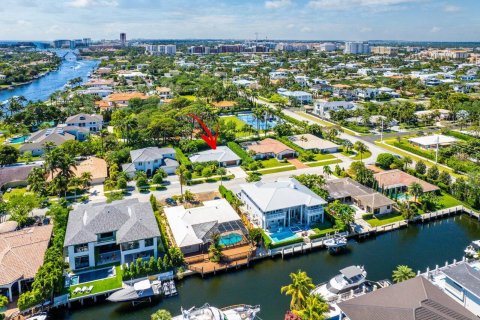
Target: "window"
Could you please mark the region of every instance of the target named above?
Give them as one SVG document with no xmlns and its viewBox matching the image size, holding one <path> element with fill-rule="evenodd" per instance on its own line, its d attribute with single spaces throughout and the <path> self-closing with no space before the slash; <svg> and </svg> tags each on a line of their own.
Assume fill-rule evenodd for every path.
<svg viewBox="0 0 480 320">
<path fill-rule="evenodd" d="M 98 241 L 109 241 L 114 239 L 115 235 L 113 231 L 112 232 L 108 232 L 100 234 L 98 234 Z"/>
<path fill-rule="evenodd" d="M 139 162 L 139 166 L 142 166 L 143 164 L 143 162 Z"/>
<path fill-rule="evenodd" d="M 89 261 L 89 257 L 87 256 L 82 256 L 78 257 L 75 257 L 75 269 L 85 268 L 90 266 Z"/>
<path fill-rule="evenodd" d="M 81 244 L 79 245 L 75 245 L 74 248 L 74 252 L 76 253 L 83 252 L 87 252 L 88 250 L 88 244 Z"/>
<path fill-rule="evenodd" d="M 148 239 L 145 239 L 145 247 L 153 246 L 154 243 L 154 239 L 152 238 Z"/>
<path fill-rule="evenodd" d="M 139 242 L 137 241 L 131 241 L 133 242 L 122 243 L 121 246 L 121 250 L 124 251 L 132 250 L 140 248 L 139 247 Z"/>
</svg>

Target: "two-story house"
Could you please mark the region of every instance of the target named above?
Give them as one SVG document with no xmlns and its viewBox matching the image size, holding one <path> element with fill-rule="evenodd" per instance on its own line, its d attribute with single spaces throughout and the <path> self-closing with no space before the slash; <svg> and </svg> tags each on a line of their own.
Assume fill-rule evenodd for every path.
<svg viewBox="0 0 480 320">
<path fill-rule="evenodd" d="M 149 147 L 142 149 L 132 150 L 130 154 L 132 162 L 122 165 L 122 170 L 132 177 L 136 171 L 144 171 L 149 177 L 158 169 L 162 169 L 168 174 L 174 174 L 176 169 L 180 165 L 176 160 L 176 154 L 174 148 L 167 148 Z"/>
<path fill-rule="evenodd" d="M 70 269 L 75 270 L 115 263 L 123 264 L 133 262 L 138 258 L 149 259 L 153 256 L 157 260 L 157 246 L 160 234 L 152 208 L 149 202 L 140 202 L 136 199 L 129 199 L 108 204 L 104 203 L 79 204 L 69 215 L 64 244 L 67 252 Z"/>
<path fill-rule="evenodd" d="M 324 216 L 324 206 L 328 203 L 295 179 L 291 178 L 284 180 L 278 180 L 274 182 L 260 182 L 245 184 L 241 185 L 241 189 L 239 197 L 245 205 L 248 212 L 249 218 L 253 223 L 267 230 L 298 225 L 309 225 L 316 222 L 323 222 Z"/>
<path fill-rule="evenodd" d="M 74 127 L 85 128 L 92 132 L 97 132 L 101 131 L 103 124 L 103 116 L 101 115 L 91 114 L 93 115 L 81 113 L 67 118 L 65 122 L 67 127 Z"/>
</svg>

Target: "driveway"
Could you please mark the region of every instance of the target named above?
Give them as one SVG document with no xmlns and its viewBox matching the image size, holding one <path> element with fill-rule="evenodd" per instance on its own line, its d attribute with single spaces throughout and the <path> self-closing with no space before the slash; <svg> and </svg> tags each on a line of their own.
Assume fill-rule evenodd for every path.
<svg viewBox="0 0 480 320">
<path fill-rule="evenodd" d="M 247 176 L 246 172 L 239 166 L 233 166 L 227 168 L 227 172 L 229 175 L 232 174 L 234 175 L 236 179 L 246 178 Z"/>
</svg>

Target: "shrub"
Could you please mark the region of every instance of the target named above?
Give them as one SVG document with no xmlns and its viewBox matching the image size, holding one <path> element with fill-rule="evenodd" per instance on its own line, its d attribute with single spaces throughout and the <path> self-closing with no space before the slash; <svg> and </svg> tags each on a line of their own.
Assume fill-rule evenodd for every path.
<svg viewBox="0 0 480 320">
<path fill-rule="evenodd" d="M 362 219 L 367 220 L 371 219 L 373 218 L 373 214 L 363 214 L 362 217 Z"/>
<path fill-rule="evenodd" d="M 265 233 L 263 229 L 259 229 L 261 230 L 261 234 L 263 241 L 264 246 L 266 249 L 270 249 L 272 245 L 272 241 L 269 236 Z"/>
<path fill-rule="evenodd" d="M 275 243 L 272 243 L 270 246 L 271 249 L 278 248 L 291 245 L 293 244 L 300 243 L 304 241 L 303 238 L 295 238 L 297 239 L 292 239 L 279 242 Z"/>
<path fill-rule="evenodd" d="M 191 162 L 188 158 L 183 152 L 180 148 L 175 148 L 176 154 L 176 158 L 179 162 L 181 164 L 187 167 L 190 167 L 192 163 Z"/>
<path fill-rule="evenodd" d="M 377 156 L 376 164 L 378 165 L 383 169 L 389 169 L 392 164 L 394 163 L 395 159 L 395 158 L 392 154 L 388 153 L 382 153 Z"/>
<path fill-rule="evenodd" d="M 255 160 L 238 144 L 236 142 L 230 141 L 232 142 L 228 142 L 227 145 L 237 156 L 241 158 L 243 165 L 247 165 Z"/>
</svg>

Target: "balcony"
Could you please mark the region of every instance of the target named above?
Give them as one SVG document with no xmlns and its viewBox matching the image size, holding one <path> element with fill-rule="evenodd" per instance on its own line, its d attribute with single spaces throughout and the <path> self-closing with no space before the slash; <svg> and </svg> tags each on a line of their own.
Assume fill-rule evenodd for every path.
<svg viewBox="0 0 480 320">
<path fill-rule="evenodd" d="M 96 257 L 96 264 L 97 266 L 109 264 L 116 263 L 121 261 L 121 251 L 119 250 L 115 251 L 98 254 Z"/>
</svg>

